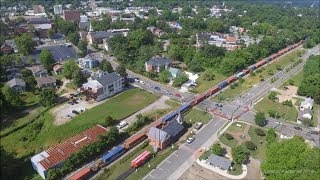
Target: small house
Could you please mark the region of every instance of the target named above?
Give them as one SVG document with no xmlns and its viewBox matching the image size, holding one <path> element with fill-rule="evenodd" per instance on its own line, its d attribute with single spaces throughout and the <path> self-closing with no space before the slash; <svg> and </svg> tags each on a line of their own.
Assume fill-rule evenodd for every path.
<svg viewBox="0 0 320 180">
<path fill-rule="evenodd" d="M 160 57 L 154 57 L 149 60 L 150 61 L 145 62 L 145 68 L 147 72 L 155 72 L 159 73 L 160 72 L 162 67 L 165 69 L 171 68 L 170 67 L 172 63 L 173 62 L 169 59 Z"/>
<path fill-rule="evenodd" d="M 15 78 L 11 79 L 11 80 L 7 82 L 7 85 L 12 89 L 17 92 L 24 92 L 26 88 L 26 84 L 22 79 L 18 78 Z"/>
<path fill-rule="evenodd" d="M 230 169 L 232 162 L 232 161 L 226 158 L 219 156 L 211 154 L 208 158 L 207 161 L 208 164 L 215 167 L 220 169 L 221 171 L 228 172 Z"/>
<path fill-rule="evenodd" d="M 38 87 L 42 89 L 55 87 L 56 85 L 56 80 L 55 78 L 51 76 L 46 76 L 48 77 L 37 77 L 36 80 Z"/>
<path fill-rule="evenodd" d="M 47 77 L 48 75 L 48 73 L 47 68 L 46 70 L 43 66 L 39 65 L 35 65 L 37 66 L 28 67 L 27 69 L 30 69 L 32 72 L 34 77 Z"/>
<path fill-rule="evenodd" d="M 148 135 L 148 138 L 151 145 L 160 149 L 163 149 L 168 146 L 171 141 L 171 135 L 170 135 L 166 132 L 162 130 L 155 127 L 151 127 L 147 135 Z"/>
</svg>

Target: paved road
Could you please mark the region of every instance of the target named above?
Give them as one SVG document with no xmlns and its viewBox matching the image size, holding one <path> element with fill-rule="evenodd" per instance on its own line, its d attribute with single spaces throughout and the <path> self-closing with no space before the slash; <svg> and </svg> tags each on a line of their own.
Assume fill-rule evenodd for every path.
<svg viewBox="0 0 320 180">
<path fill-rule="evenodd" d="M 177 179 L 193 164 L 196 159 L 196 154 L 199 150 L 209 146 L 218 139 L 216 133 L 227 121 L 221 119 L 221 118 L 216 117 L 202 128 L 195 136 L 195 141 L 190 144 L 185 143 L 176 151 L 160 164 L 143 179 L 147 179 L 145 180 L 154 179 L 160 180 L 169 179 Z"/>
</svg>

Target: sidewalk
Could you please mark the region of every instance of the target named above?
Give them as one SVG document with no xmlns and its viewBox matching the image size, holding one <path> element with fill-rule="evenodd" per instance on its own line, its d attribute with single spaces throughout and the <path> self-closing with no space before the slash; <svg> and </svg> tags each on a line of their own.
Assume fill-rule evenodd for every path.
<svg viewBox="0 0 320 180">
<path fill-rule="evenodd" d="M 214 171 L 214 172 L 219 174 L 225 177 L 232 179 L 242 179 L 246 177 L 247 173 L 247 167 L 246 165 L 242 165 L 243 172 L 242 173 L 242 174 L 237 176 L 229 174 L 225 172 L 220 170 L 221 169 L 216 168 L 205 163 L 203 160 L 201 161 L 198 159 L 195 161 L 201 166 L 212 171 Z"/>
</svg>

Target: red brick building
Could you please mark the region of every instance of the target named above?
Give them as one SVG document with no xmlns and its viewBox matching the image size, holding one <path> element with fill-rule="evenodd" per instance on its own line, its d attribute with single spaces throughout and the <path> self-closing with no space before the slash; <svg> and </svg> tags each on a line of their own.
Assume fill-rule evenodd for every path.
<svg viewBox="0 0 320 180">
<path fill-rule="evenodd" d="M 72 22 L 78 24 L 79 24 L 80 20 L 80 11 L 78 10 L 64 10 L 63 13 L 63 18 L 65 21 Z"/>
</svg>

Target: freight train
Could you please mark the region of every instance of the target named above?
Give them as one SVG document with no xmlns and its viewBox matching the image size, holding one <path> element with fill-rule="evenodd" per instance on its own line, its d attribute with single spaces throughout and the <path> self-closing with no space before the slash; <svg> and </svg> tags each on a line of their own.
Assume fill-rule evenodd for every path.
<svg viewBox="0 0 320 180">
<path fill-rule="evenodd" d="M 71 178 L 76 180 L 85 179 L 89 176 L 93 174 L 97 169 L 109 164 L 113 162 L 122 155 L 128 150 L 135 146 L 147 138 L 148 129 L 152 126 L 159 127 L 173 119 L 179 114 L 183 114 L 194 106 L 218 92 L 220 91 L 240 78 L 241 78 L 253 71 L 272 61 L 278 57 L 296 48 L 301 45 L 304 41 L 300 41 L 300 42 L 279 51 L 279 52 L 259 61 L 256 63 L 229 77 L 225 80 L 221 82 L 217 85 L 212 87 L 204 93 L 198 96 L 190 102 L 186 103 L 181 106 L 175 111 L 169 113 L 153 123 L 143 132 L 137 134 L 133 136 L 126 140 L 123 144 L 116 147 L 111 150 L 100 158 L 95 165 L 91 166 L 92 167 L 82 169 Z M 136 158 L 131 162 L 131 166 L 129 170 L 140 167 L 150 158 L 151 154 L 149 151 L 145 151 Z"/>
</svg>

